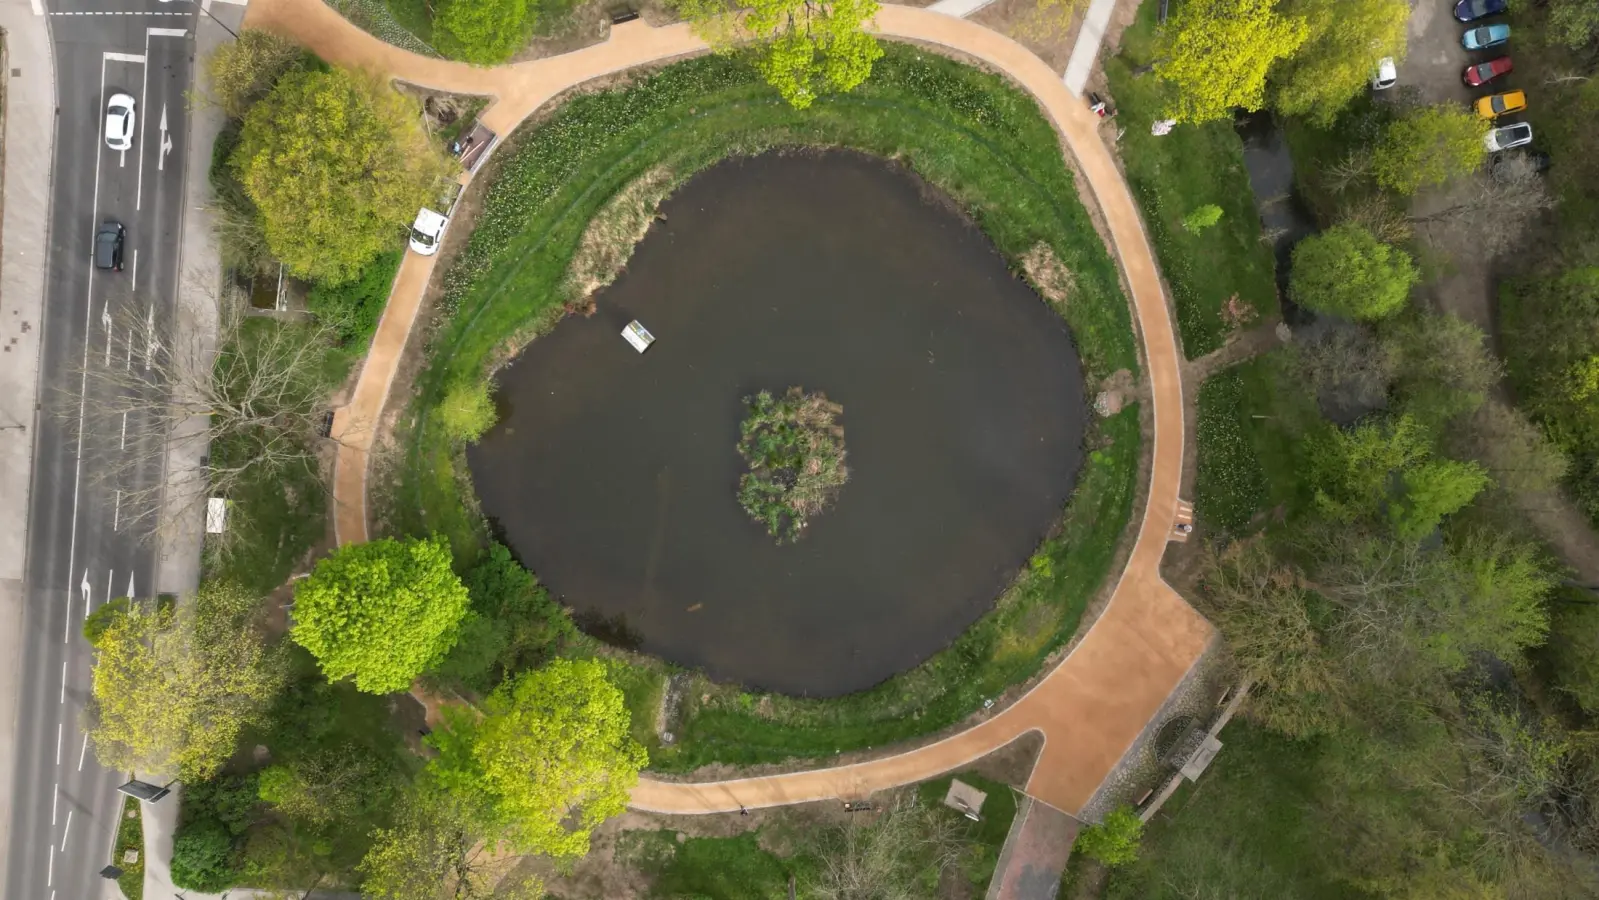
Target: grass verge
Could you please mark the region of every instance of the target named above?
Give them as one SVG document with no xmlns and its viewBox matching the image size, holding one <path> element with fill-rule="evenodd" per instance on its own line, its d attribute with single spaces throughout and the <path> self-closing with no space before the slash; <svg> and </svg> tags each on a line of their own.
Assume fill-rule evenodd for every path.
<svg viewBox="0 0 1599 900">
<path fill-rule="evenodd" d="M 727 156 L 798 146 L 849 147 L 898 160 L 953 197 L 1020 271 L 1022 257 L 1044 244 L 1071 276 L 1070 296 L 1059 308 L 1071 327 L 1090 381 L 1137 365 L 1129 310 L 1112 263 L 1079 201 L 1055 131 L 1029 97 L 996 76 L 905 46 L 889 45 L 872 78 L 852 94 L 824 98 L 806 112 L 787 107 L 744 60 L 710 56 L 675 64 L 626 87 L 577 97 L 546 121 L 513 137 L 497 159 L 479 221 L 462 255 L 445 275 L 442 320 L 431 338 L 430 357 L 398 436 L 403 455 L 380 494 L 388 496 L 387 521 L 401 534 L 447 534 L 462 566 L 469 566 L 487 543 L 487 527 L 476 507 L 462 452 L 429 418 L 452 384 L 490 378 L 495 367 L 559 321 L 576 298 L 567 286 L 572 261 L 594 216 L 628 186 L 664 169 L 679 181 Z M 676 743 L 651 754 L 655 767 L 681 771 L 712 762 L 753 763 L 822 756 L 912 738 L 952 725 L 1009 686 L 1027 678 L 1075 629 L 1083 609 L 1105 576 L 1131 509 L 1140 441 L 1136 408 L 1100 423 L 1077 488 L 1060 525 L 992 612 L 931 660 L 866 692 L 827 700 L 750 696 L 733 687 L 698 683 L 689 689 Z"/>
<path fill-rule="evenodd" d="M 124 801 L 119 818 L 115 848 L 112 863 L 122 869 L 122 874 L 117 879 L 117 883 L 126 900 L 142 900 L 145 868 L 142 821 L 142 810 L 138 800 L 128 796 Z M 127 853 L 131 850 L 137 852 L 137 862 L 127 862 Z"/>
<path fill-rule="evenodd" d="M 1016 792 L 1008 785 L 988 779 L 971 772 L 961 772 L 923 783 L 917 787 L 919 802 L 952 816 L 960 816 L 958 812 L 942 805 L 952 780 L 957 779 L 986 793 L 979 822 L 965 822 L 963 837 L 972 850 L 961 866 L 962 872 L 973 887 L 982 890 L 991 881 L 1006 839 L 1017 811 Z"/>
<path fill-rule="evenodd" d="M 1278 312 L 1272 253 L 1262 239 L 1254 198 L 1243 162 L 1243 144 L 1229 120 L 1179 126 L 1166 136 L 1151 136 L 1149 125 L 1162 117 L 1173 89 L 1152 74 L 1135 75 L 1133 70 L 1152 61 L 1158 3 L 1141 5 L 1135 24 L 1123 33 L 1121 54 L 1104 62 L 1110 89 L 1127 130 L 1119 145 L 1130 187 L 1140 205 L 1175 305 L 1178 328 L 1186 356 L 1192 360 L 1220 347 L 1231 326 L 1224 316 L 1229 299 L 1236 296 L 1263 317 Z M 1223 209 L 1219 223 L 1196 234 L 1183 228 L 1182 218 L 1210 203 Z"/>
</svg>

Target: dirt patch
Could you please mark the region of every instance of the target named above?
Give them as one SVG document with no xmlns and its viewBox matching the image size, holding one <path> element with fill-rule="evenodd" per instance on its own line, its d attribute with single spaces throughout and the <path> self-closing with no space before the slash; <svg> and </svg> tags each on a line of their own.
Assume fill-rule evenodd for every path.
<svg viewBox="0 0 1599 900">
<path fill-rule="evenodd" d="M 1040 242 L 1021 257 L 1020 262 L 1025 273 L 1035 289 L 1048 300 L 1064 309 L 1076 284 L 1073 275 L 1057 257 L 1047 244 Z"/>
<path fill-rule="evenodd" d="M 1113 416 L 1130 404 L 1144 398 L 1145 392 L 1138 383 L 1130 370 L 1121 369 L 1102 381 L 1094 403 L 1095 412 L 1103 417 Z"/>
</svg>

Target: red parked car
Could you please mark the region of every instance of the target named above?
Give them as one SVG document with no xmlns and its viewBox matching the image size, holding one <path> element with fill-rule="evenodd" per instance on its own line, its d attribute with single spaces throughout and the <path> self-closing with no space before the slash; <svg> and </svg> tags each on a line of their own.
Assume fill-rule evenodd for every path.
<svg viewBox="0 0 1599 900">
<path fill-rule="evenodd" d="M 1466 67 L 1463 72 L 1463 80 L 1467 86 L 1480 86 L 1488 83 L 1499 77 L 1511 72 L 1513 68 L 1512 59 L 1508 56 L 1502 56 L 1488 61 Z"/>
</svg>

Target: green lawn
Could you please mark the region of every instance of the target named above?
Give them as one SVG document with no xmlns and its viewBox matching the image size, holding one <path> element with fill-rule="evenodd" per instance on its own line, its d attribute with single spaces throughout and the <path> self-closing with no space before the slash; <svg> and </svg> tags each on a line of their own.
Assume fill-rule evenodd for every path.
<svg viewBox="0 0 1599 900">
<path fill-rule="evenodd" d="M 1229 120 L 1179 126 L 1166 136 L 1152 137 L 1149 126 L 1162 116 L 1172 90 L 1152 73 L 1135 76 L 1132 70 L 1152 60 L 1157 2 L 1144 2 L 1135 24 L 1123 34 L 1120 55 L 1105 60 L 1105 69 L 1118 110 L 1118 121 L 1127 131 L 1118 144 L 1132 192 L 1140 204 L 1164 275 L 1171 286 L 1183 348 L 1188 358 L 1197 358 L 1221 346 L 1229 327 L 1222 314 L 1234 294 L 1263 317 L 1278 313 L 1273 256 L 1262 238 L 1254 199 L 1243 163 L 1243 145 Z M 1224 211 L 1219 223 L 1195 235 L 1182 228 L 1182 219 L 1199 207 L 1214 203 Z"/>
<path fill-rule="evenodd" d="M 1328 879 L 1318 865 L 1334 851 L 1318 839 L 1318 830 L 1306 815 L 1313 800 L 1316 746 L 1285 740 L 1240 720 L 1222 732 L 1223 749 L 1198 784 L 1185 784 L 1148 826 L 1138 862 L 1113 872 L 1105 897 L 1109 900 L 1178 900 L 1200 896 L 1237 900 L 1357 900 L 1363 895 Z"/>
<path fill-rule="evenodd" d="M 713 56 L 679 63 L 626 87 L 577 97 L 546 121 L 518 136 L 496 157 L 482 213 L 464 252 L 444 277 L 443 320 L 399 435 L 405 459 L 375 493 L 388 523 L 401 534 L 445 533 L 465 567 L 487 543 L 487 528 L 472 499 L 461 448 L 430 424 L 429 416 L 451 384 L 480 379 L 505 351 L 553 327 L 565 314 L 561 285 L 586 223 L 622 188 L 662 165 L 680 180 L 728 155 L 799 145 L 848 146 L 899 160 L 954 197 L 1011 261 L 1044 243 L 1073 275 L 1072 293 L 1063 310 L 1091 381 L 1137 365 L 1130 315 L 1112 263 L 1078 200 L 1054 130 L 1030 99 L 999 77 L 892 43 L 871 79 L 852 94 L 823 98 L 806 112 L 791 109 L 741 60 Z M 1109 572 L 1111 557 L 1131 510 L 1139 443 L 1136 408 L 1100 423 L 1076 491 L 1056 534 L 1042 544 L 1030 570 L 986 618 L 930 661 L 867 692 L 827 701 L 754 697 L 731 687 L 695 684 L 674 745 L 652 753 L 652 766 L 678 771 L 713 762 L 751 763 L 824 756 L 925 734 L 958 721 L 1003 689 L 1034 674 L 1045 656 L 1073 633 L 1082 610 Z"/>
<path fill-rule="evenodd" d="M 956 778 L 987 794 L 980 813 L 981 819 L 977 822 L 966 821 L 964 837 L 972 844 L 973 852 L 962 868 L 968 880 L 981 893 L 990 882 L 1017 810 L 1016 793 L 1009 785 L 993 781 L 971 772 L 960 772 L 918 785 L 918 797 L 922 804 L 934 807 L 942 814 L 964 818 L 961 814 L 942 805 L 951 781 Z"/>
<path fill-rule="evenodd" d="M 396 23 L 425 43 L 433 44 L 432 0 L 383 0 Z"/>
</svg>

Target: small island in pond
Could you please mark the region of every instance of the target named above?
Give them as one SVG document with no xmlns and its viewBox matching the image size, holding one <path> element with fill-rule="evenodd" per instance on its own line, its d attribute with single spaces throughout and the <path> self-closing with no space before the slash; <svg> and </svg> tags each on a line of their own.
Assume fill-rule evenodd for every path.
<svg viewBox="0 0 1599 900">
<path fill-rule="evenodd" d="M 749 412 L 742 424 L 738 449 L 749 469 L 740 479 L 738 497 L 744 510 L 781 542 L 797 540 L 812 517 L 829 507 L 841 486 L 848 480 L 842 427 L 836 423 L 843 407 L 829 401 L 824 394 L 791 387 L 780 398 L 765 390 L 745 399 Z"/>
</svg>

